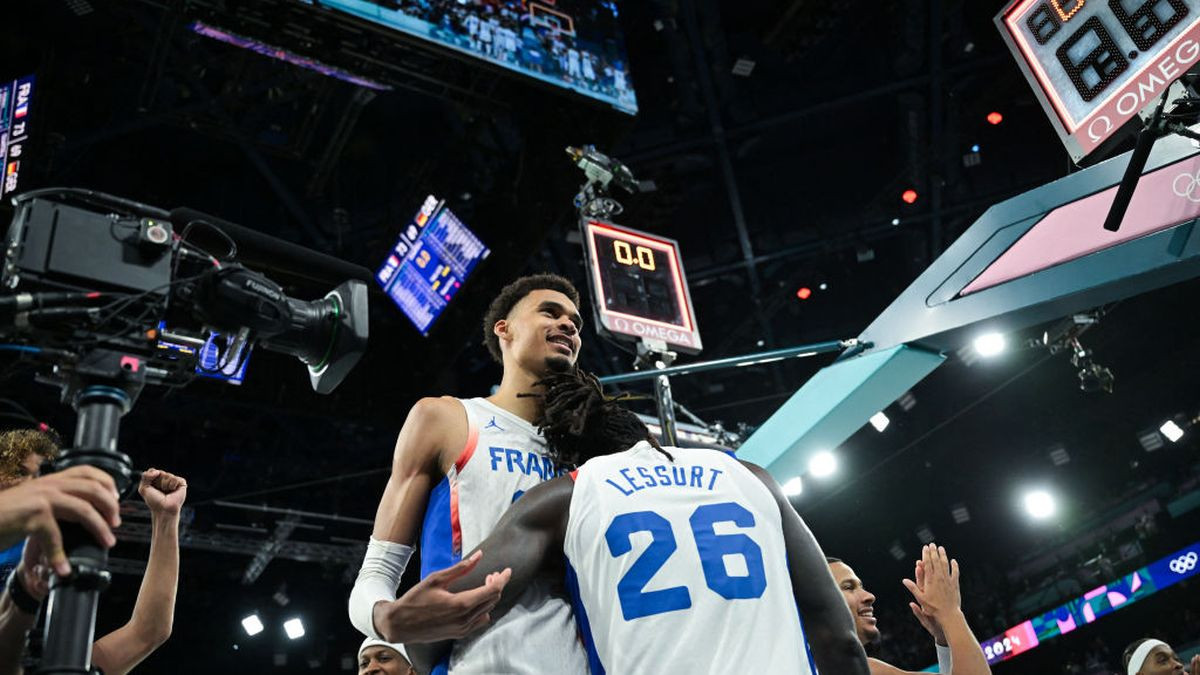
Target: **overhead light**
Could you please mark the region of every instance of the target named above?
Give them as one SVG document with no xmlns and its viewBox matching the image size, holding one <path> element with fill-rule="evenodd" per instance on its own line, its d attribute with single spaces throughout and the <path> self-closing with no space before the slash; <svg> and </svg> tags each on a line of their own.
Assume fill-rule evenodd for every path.
<svg viewBox="0 0 1200 675">
<path fill-rule="evenodd" d="M 802 479 L 798 476 L 789 480 L 783 484 L 782 488 L 786 496 L 792 497 L 802 494 L 803 490 L 803 486 Z"/>
<path fill-rule="evenodd" d="M 986 116 L 986 120 L 993 125 L 999 125 L 1003 120 L 1003 116 L 1000 112 L 996 111 L 992 111 Z"/>
<path fill-rule="evenodd" d="M 883 432 L 889 424 L 890 420 L 882 410 L 874 415 L 869 420 L 870 424 L 879 432 Z"/>
<path fill-rule="evenodd" d="M 1138 441 L 1147 452 L 1152 452 L 1165 446 L 1160 430 L 1151 428 L 1138 433 Z"/>
<path fill-rule="evenodd" d="M 928 524 L 921 524 L 916 531 L 916 534 L 919 540 L 924 544 L 934 543 L 935 539 L 934 535 Z"/>
<path fill-rule="evenodd" d="M 257 614 L 253 614 L 242 618 L 241 624 L 248 636 L 253 636 L 259 634 L 264 630 L 264 625 Z"/>
<path fill-rule="evenodd" d="M 896 226 L 900 225 L 900 221 L 901 222 L 899 218 L 893 218 L 891 222 L 891 225 Z"/>
<path fill-rule="evenodd" d="M 300 618 L 293 618 L 286 621 L 283 625 L 286 634 L 288 638 L 294 640 L 304 636 L 305 634 L 305 628 Z"/>
<path fill-rule="evenodd" d="M 1004 352 L 1006 348 L 1006 340 L 1003 334 L 997 333 L 987 333 L 977 337 L 973 343 L 974 348 L 978 355 L 986 358 L 996 356 Z"/>
<path fill-rule="evenodd" d="M 797 290 L 796 296 L 801 300 L 806 300 L 811 297 L 813 293 L 811 289 L 807 287 L 802 287 Z"/>
<path fill-rule="evenodd" d="M 905 560 L 906 553 L 898 540 L 892 543 L 889 549 L 889 552 L 896 561 Z"/>
<path fill-rule="evenodd" d="M 1184 430 L 1173 420 L 1168 420 L 1160 426 L 1159 431 L 1171 442 L 1177 442 L 1184 436 Z"/>
<path fill-rule="evenodd" d="M 809 461 L 808 468 L 810 473 L 817 478 L 823 478 L 828 477 L 836 473 L 838 466 L 837 458 L 832 452 L 826 451 L 820 451 L 813 455 Z"/>
<path fill-rule="evenodd" d="M 1047 491 L 1039 489 L 1027 492 L 1023 498 L 1023 505 L 1028 515 L 1035 520 L 1045 520 L 1053 516 L 1057 510 L 1056 499 Z"/>
<path fill-rule="evenodd" d="M 1071 460 L 1068 453 L 1063 445 L 1059 444 L 1052 447 L 1049 451 L 1048 455 L 1050 459 L 1055 466 L 1062 466 L 1067 464 Z"/>
<path fill-rule="evenodd" d="M 964 524 L 970 521 L 970 515 L 966 505 L 961 503 L 952 507 L 951 514 L 953 519 L 956 524 Z"/>
<path fill-rule="evenodd" d="M 902 192 L 901 197 L 902 201 L 908 204 L 912 204 L 916 202 L 919 196 L 916 190 L 908 189 Z"/>
<path fill-rule="evenodd" d="M 756 65 L 755 61 L 745 57 L 739 57 L 732 67 L 732 74 L 744 77 L 750 76 Z"/>
</svg>

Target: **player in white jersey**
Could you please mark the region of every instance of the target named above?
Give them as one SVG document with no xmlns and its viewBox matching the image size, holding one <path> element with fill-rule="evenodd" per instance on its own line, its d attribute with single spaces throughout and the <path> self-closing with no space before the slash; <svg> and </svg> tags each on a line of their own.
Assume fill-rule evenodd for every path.
<svg viewBox="0 0 1200 675">
<path fill-rule="evenodd" d="M 538 423 L 551 446 L 568 464 L 587 459 L 578 470 L 532 489 L 508 511 L 480 547 L 484 561 L 461 581 L 467 585 L 505 568 L 513 574 L 494 613 L 502 614 L 522 589 L 558 572 L 564 553 L 580 631 L 589 647 L 590 672 L 677 674 L 734 672 L 844 675 L 867 675 L 867 659 L 819 546 L 773 480 L 763 470 L 719 451 L 659 447 L 636 416 L 604 397 L 596 378 L 577 371 L 549 376 L 545 382 L 545 407 Z M 416 665 L 431 659 L 446 645 L 409 645 Z"/>
<path fill-rule="evenodd" d="M 536 383 L 555 370 L 571 369 L 580 348 L 578 293 L 566 278 L 539 274 L 518 280 L 501 291 L 484 317 L 486 345 L 505 368 L 498 392 L 485 399 L 425 398 L 414 406 L 400 433 L 394 453 L 392 472 L 380 503 L 370 544 L 349 602 L 350 621 L 363 633 L 392 643 L 462 637 L 489 622 L 489 615 L 509 575 L 489 575 L 469 590 L 458 593 L 447 592 L 447 584 L 476 565 L 479 557 L 461 557 L 480 543 L 510 504 L 524 492 L 559 473 L 532 421 L 539 413 L 541 398 L 521 396 L 538 390 Z M 566 600 L 551 596 L 546 586 L 526 585 L 512 609 L 488 633 L 458 643 L 437 671 L 463 675 L 475 673 L 586 673 L 586 657 Z M 395 590 L 419 536 L 422 581 L 397 599 Z"/>
<path fill-rule="evenodd" d="M 473 13 L 468 13 L 464 20 L 464 24 L 467 31 L 470 48 L 476 51 L 480 49 L 479 35 L 480 25 L 480 21 L 477 15 Z"/>
</svg>

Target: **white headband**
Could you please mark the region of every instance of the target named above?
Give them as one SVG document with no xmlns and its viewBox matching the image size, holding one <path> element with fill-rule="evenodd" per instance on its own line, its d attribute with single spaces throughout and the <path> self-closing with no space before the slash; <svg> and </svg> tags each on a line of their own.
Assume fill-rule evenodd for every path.
<svg viewBox="0 0 1200 675">
<path fill-rule="evenodd" d="M 1167 643 L 1154 639 L 1149 639 L 1139 645 L 1134 652 L 1129 663 L 1127 670 L 1127 675 L 1135 675 L 1140 671 L 1151 651 L 1159 646 L 1170 647 Z"/>
<path fill-rule="evenodd" d="M 358 650 L 358 658 L 361 659 L 363 652 L 370 647 L 379 646 L 385 647 L 396 651 L 407 660 L 411 662 L 403 645 L 399 643 L 390 643 L 383 640 L 372 638 L 366 638 Z"/>
</svg>

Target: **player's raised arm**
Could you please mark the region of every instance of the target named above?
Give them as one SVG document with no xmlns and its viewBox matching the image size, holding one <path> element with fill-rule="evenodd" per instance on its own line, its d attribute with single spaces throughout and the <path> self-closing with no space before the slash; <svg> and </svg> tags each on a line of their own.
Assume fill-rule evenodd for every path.
<svg viewBox="0 0 1200 675">
<path fill-rule="evenodd" d="M 804 622 L 804 626 L 818 670 L 823 673 L 835 673 L 847 675 L 869 675 L 866 653 L 858 639 L 850 612 L 828 568 L 825 556 L 811 532 L 790 504 L 775 480 L 762 468 L 747 462 L 742 463 L 765 484 L 775 498 L 780 510 L 794 597 Z"/>
</svg>

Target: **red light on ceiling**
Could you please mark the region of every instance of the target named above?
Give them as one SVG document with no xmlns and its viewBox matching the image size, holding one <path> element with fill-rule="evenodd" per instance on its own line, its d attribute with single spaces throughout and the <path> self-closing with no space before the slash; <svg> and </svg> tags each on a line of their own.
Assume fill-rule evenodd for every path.
<svg viewBox="0 0 1200 675">
<path fill-rule="evenodd" d="M 908 189 L 903 192 L 901 196 L 902 201 L 908 204 L 913 204 L 918 198 L 918 193 L 912 189 Z"/>
<path fill-rule="evenodd" d="M 993 111 L 988 114 L 986 118 L 989 123 L 993 125 L 999 125 L 1003 120 L 1003 115 L 999 112 Z"/>
<path fill-rule="evenodd" d="M 801 287 L 796 294 L 797 297 L 802 300 L 806 300 L 811 297 L 813 292 L 810 288 L 806 287 Z"/>
</svg>

